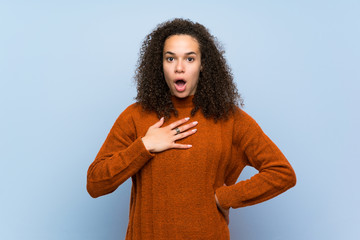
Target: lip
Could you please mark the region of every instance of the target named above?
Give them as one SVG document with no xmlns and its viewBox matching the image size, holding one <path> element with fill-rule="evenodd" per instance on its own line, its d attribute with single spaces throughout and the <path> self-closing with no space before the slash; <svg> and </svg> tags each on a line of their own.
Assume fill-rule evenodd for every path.
<svg viewBox="0 0 360 240">
<path fill-rule="evenodd" d="M 187 81 L 182 78 L 178 78 L 174 80 L 174 85 L 177 92 L 184 92 L 186 89 Z M 184 82 L 184 85 L 180 86 L 175 83 L 180 80 L 181 80 Z"/>
<path fill-rule="evenodd" d="M 185 82 L 186 84 L 187 81 L 183 78 L 176 78 L 175 80 L 174 78 L 174 83 L 177 81 L 181 80 Z"/>
</svg>

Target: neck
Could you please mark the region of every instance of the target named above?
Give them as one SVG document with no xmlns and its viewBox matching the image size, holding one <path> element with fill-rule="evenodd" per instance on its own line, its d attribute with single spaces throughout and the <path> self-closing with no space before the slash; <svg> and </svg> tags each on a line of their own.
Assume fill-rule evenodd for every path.
<svg viewBox="0 0 360 240">
<path fill-rule="evenodd" d="M 171 99 L 175 108 L 183 108 L 192 107 L 194 106 L 193 101 L 194 95 L 191 95 L 184 98 L 179 98 L 173 95 L 172 95 Z"/>
</svg>

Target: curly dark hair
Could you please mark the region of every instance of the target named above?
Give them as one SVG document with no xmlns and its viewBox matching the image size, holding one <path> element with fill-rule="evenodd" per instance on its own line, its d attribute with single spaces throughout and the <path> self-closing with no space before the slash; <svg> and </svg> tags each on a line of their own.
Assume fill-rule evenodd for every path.
<svg viewBox="0 0 360 240">
<path fill-rule="evenodd" d="M 220 119 L 226 119 L 235 106 L 243 105 L 243 101 L 239 94 L 233 81 L 233 77 L 230 69 L 226 62 L 223 49 L 214 36 L 202 25 L 189 20 L 176 18 L 159 24 L 145 39 L 140 50 L 140 54 L 134 78 L 137 84 L 137 95 L 135 99 L 146 111 L 156 112 L 159 117 L 164 116 L 167 120 L 172 113 L 177 117 L 177 112 L 172 103 L 170 90 L 165 80 L 163 70 L 163 50 L 166 39 L 173 35 L 190 35 L 198 41 L 200 49 L 202 70 L 200 73 L 197 88 L 193 99 L 194 107 L 191 112 L 191 117 L 200 109 L 206 118 L 212 118 L 216 121 Z"/>
</svg>

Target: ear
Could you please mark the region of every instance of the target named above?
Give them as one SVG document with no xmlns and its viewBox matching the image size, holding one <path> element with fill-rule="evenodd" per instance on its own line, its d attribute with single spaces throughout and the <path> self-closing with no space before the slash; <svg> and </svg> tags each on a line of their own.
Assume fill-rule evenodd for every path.
<svg viewBox="0 0 360 240">
<path fill-rule="evenodd" d="M 202 64 L 200 67 L 200 72 L 202 72 L 203 68 Z"/>
</svg>

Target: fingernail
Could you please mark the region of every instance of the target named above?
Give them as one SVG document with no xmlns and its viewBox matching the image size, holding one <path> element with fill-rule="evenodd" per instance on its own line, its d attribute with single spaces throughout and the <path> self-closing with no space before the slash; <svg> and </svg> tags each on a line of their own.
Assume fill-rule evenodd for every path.
<svg viewBox="0 0 360 240">
<path fill-rule="evenodd" d="M 192 147 L 192 145 L 188 145 L 188 147 Z"/>
<path fill-rule="evenodd" d="M 198 124 L 198 122 L 196 121 L 194 121 L 193 124 L 194 125 Z"/>
<path fill-rule="evenodd" d="M 186 116 L 185 120 L 189 120 L 191 118 L 187 117 Z"/>
<path fill-rule="evenodd" d="M 193 129 L 192 132 L 196 132 L 197 130 L 198 129 Z"/>
</svg>

